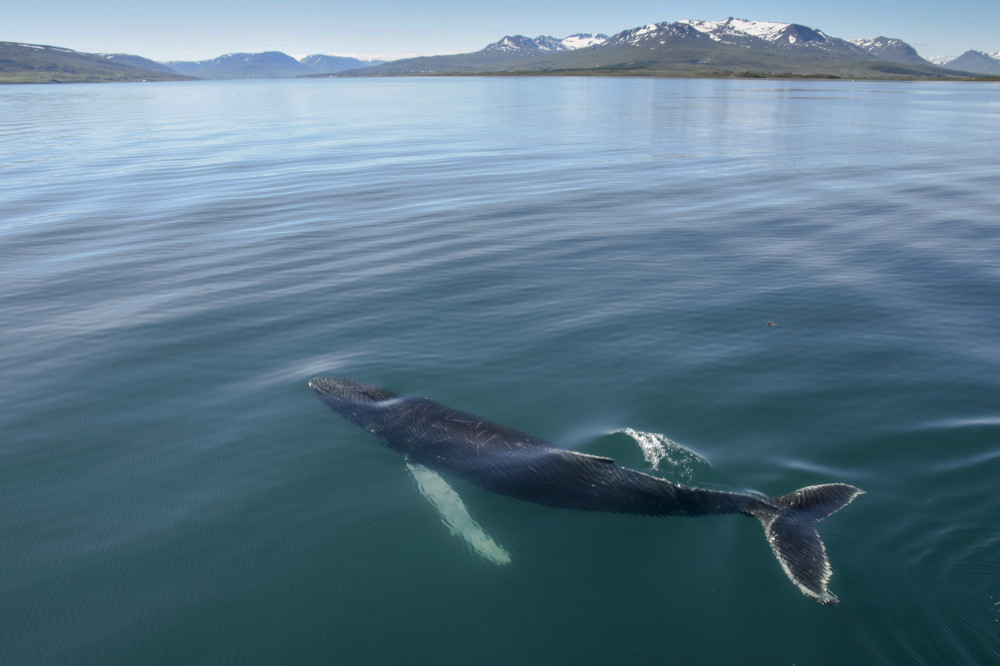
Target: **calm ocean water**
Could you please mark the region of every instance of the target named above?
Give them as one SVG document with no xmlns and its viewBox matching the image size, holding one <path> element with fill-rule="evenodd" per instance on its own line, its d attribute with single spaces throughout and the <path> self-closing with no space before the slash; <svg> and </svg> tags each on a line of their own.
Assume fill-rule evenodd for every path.
<svg viewBox="0 0 1000 666">
<path fill-rule="evenodd" d="M 234 82 L 0 87 L 0 379 L 0 664 L 217 664 L 998 663 L 1000 643 L 1000 88 L 988 84 L 476 78 Z M 818 526 L 833 566 L 837 607 L 812 604 L 787 581 L 754 520 L 738 517 L 656 519 L 547 509 L 455 484 L 470 513 L 512 556 L 506 567 L 484 561 L 451 535 L 396 455 L 319 404 L 305 383 L 318 374 L 341 374 L 422 396 L 631 467 L 701 486 L 782 494 L 802 486 L 839 480 L 868 493 Z M 626 429 L 681 445 L 654 470 Z"/>
</svg>

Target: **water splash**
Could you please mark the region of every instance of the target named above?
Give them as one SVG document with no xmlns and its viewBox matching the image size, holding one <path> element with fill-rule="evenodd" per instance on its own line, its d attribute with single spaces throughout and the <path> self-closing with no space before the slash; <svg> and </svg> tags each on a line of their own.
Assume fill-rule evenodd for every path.
<svg viewBox="0 0 1000 666">
<path fill-rule="evenodd" d="M 629 428 L 616 431 L 630 437 L 638 444 L 642 451 L 645 459 L 653 469 L 660 469 L 660 464 L 664 461 L 685 480 L 689 480 L 693 477 L 696 466 L 701 465 L 709 466 L 708 460 L 662 434 L 644 432 Z"/>
<path fill-rule="evenodd" d="M 420 491 L 437 510 L 444 524 L 448 527 L 452 534 L 461 538 L 479 555 L 498 565 L 508 564 L 511 560 L 509 553 L 494 541 L 471 516 L 459 496 L 440 475 L 425 467 L 407 463 L 407 468 L 417 483 Z"/>
</svg>

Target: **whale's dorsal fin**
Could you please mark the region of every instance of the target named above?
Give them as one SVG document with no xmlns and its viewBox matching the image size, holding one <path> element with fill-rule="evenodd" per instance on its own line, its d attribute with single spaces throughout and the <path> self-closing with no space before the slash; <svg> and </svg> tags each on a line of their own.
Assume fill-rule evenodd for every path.
<svg viewBox="0 0 1000 666">
<path fill-rule="evenodd" d="M 509 564 L 511 560 L 509 553 L 488 535 L 469 513 L 460 497 L 439 474 L 421 465 L 407 463 L 406 467 L 417 483 L 420 491 L 437 510 L 443 523 L 448 527 L 452 534 L 463 539 L 474 552 L 497 565 Z"/>
</svg>

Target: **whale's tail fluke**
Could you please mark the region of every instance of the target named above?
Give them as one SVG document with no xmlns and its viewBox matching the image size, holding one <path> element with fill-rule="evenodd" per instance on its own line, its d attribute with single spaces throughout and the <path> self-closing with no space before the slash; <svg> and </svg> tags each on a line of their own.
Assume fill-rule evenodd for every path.
<svg viewBox="0 0 1000 666">
<path fill-rule="evenodd" d="M 846 484 L 827 484 L 802 488 L 781 497 L 773 498 L 771 502 L 763 501 L 753 507 L 750 513 L 760 521 L 773 551 L 786 574 L 804 594 L 824 604 L 837 604 L 837 598 L 826 589 L 832 573 L 823 544 L 813 524 L 842 508 L 865 491 Z"/>
</svg>

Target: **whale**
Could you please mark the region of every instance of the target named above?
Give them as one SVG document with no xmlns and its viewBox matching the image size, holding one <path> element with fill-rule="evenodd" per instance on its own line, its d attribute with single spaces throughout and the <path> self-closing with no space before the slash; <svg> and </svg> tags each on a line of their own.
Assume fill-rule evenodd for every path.
<svg viewBox="0 0 1000 666">
<path fill-rule="evenodd" d="M 808 486 L 778 497 L 749 492 L 726 491 L 685 486 L 616 464 L 611 458 L 568 450 L 555 444 L 422 397 L 395 394 L 383 388 L 349 378 L 328 376 L 312 378 L 308 384 L 320 401 L 342 417 L 365 430 L 402 457 L 423 490 L 443 487 L 444 477 L 465 482 L 499 494 L 553 508 L 658 516 L 702 517 L 737 513 L 759 520 L 771 548 L 785 574 L 804 595 L 822 604 L 835 605 L 839 600 L 827 589 L 832 572 L 824 545 L 814 525 L 850 503 L 864 491 L 849 484 L 836 483 Z M 471 524 L 484 553 L 493 552 L 498 564 L 509 560 L 505 551 L 491 540 L 467 514 L 452 491 L 445 489 L 430 499 L 436 504 L 451 506 L 450 525 Z"/>
</svg>

